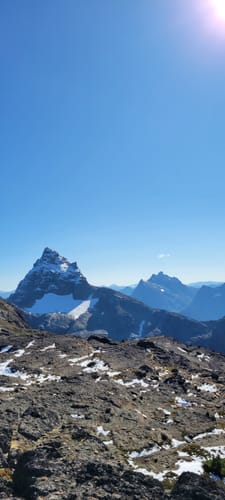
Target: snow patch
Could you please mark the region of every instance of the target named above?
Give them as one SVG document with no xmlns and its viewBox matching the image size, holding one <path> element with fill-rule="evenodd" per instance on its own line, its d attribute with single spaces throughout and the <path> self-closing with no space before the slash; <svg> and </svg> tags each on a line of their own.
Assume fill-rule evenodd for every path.
<svg viewBox="0 0 225 500">
<path fill-rule="evenodd" d="M 42 352 L 44 352 L 51 349 L 55 349 L 56 347 L 55 343 L 54 343 L 51 345 L 47 346 L 42 349 L 39 350 Z"/>
<path fill-rule="evenodd" d="M 129 454 L 129 460 L 132 459 L 140 458 L 144 457 L 149 456 L 160 451 L 161 448 L 156 444 L 152 448 L 148 450 L 146 449 L 144 449 L 141 451 L 140 452 L 134 451 Z"/>
<path fill-rule="evenodd" d="M 143 416 L 143 418 L 147 419 L 147 416 L 143 413 L 140 411 L 136 409 L 135 411 L 142 416 Z"/>
<path fill-rule="evenodd" d="M 88 300 L 83 301 L 79 301 L 80 303 L 73 308 L 69 313 L 69 315 L 75 319 L 75 320 L 79 318 L 80 316 L 93 309 L 97 303 L 98 303 L 99 299 L 94 299 L 90 297 Z"/>
<path fill-rule="evenodd" d="M 75 300 L 72 294 L 63 295 L 59 295 L 55 293 L 47 293 L 40 299 L 36 300 L 32 307 L 25 309 L 29 312 L 36 314 L 45 314 L 55 312 L 68 313 L 81 304 L 83 302 L 80 300 Z"/>
<path fill-rule="evenodd" d="M 203 464 L 203 459 L 199 457 L 193 457 L 192 460 L 184 461 L 186 460 L 179 460 L 176 464 L 177 468 L 176 469 L 171 472 L 173 472 L 178 476 L 179 476 L 184 472 L 192 472 L 200 475 L 203 474 L 203 469 L 202 462 Z"/>
<path fill-rule="evenodd" d="M 221 458 L 225 458 L 225 446 L 223 445 L 217 445 L 219 446 L 203 447 L 204 451 L 205 450 L 212 456 L 216 457 L 218 454 Z"/>
<path fill-rule="evenodd" d="M 34 339 L 33 341 L 29 342 L 25 348 L 26 349 L 30 349 L 28 348 L 32 347 L 35 343 Z"/>
<path fill-rule="evenodd" d="M 177 347 L 177 349 L 181 352 L 186 354 L 187 352 L 187 351 L 180 347 Z"/>
<path fill-rule="evenodd" d="M 0 364 L 0 375 L 5 376 L 19 378 L 26 380 L 30 376 L 25 373 L 23 373 L 19 371 L 13 371 L 9 366 L 13 361 L 13 359 L 10 359 L 5 362 Z"/>
<path fill-rule="evenodd" d="M 16 351 L 15 350 L 14 356 L 16 357 L 20 357 L 25 353 L 25 349 L 20 349 Z"/>
<path fill-rule="evenodd" d="M 109 368 L 103 361 L 96 358 L 95 357 L 92 361 L 88 360 L 80 364 L 80 366 L 84 366 L 89 363 L 95 363 L 94 366 L 89 367 L 87 366 L 85 367 L 83 371 L 87 373 L 94 373 L 100 371 L 102 371 L 107 372 Z"/>
<path fill-rule="evenodd" d="M 139 337 L 142 337 L 145 323 L 145 320 L 142 320 L 139 327 L 138 333 Z"/>
<path fill-rule="evenodd" d="M 174 438 L 171 440 L 171 444 L 172 448 L 176 448 L 180 446 L 181 445 L 186 443 L 186 441 L 181 441 Z"/>
<path fill-rule="evenodd" d="M 129 382 L 125 382 L 121 379 L 118 379 L 114 380 L 114 382 L 120 385 L 126 386 L 127 387 L 131 387 L 137 385 L 141 385 L 143 387 L 149 387 L 149 384 L 145 383 L 143 380 L 139 379 L 133 379 L 133 380 Z"/>
<path fill-rule="evenodd" d="M 225 430 L 223 429 L 215 428 L 217 429 L 212 430 L 212 431 L 199 434 L 193 438 L 193 442 L 194 441 L 205 438 L 206 437 L 215 436 L 223 434 L 225 434 Z"/>
<path fill-rule="evenodd" d="M 204 361 L 202 360 L 209 362 L 210 360 L 210 356 L 207 355 L 203 353 L 199 355 L 197 355 L 197 357 L 198 359 Z"/>
<path fill-rule="evenodd" d="M 176 397 L 175 400 L 178 405 L 182 407 L 190 407 L 191 405 L 191 403 L 179 397 Z"/>
<path fill-rule="evenodd" d="M 12 387 L 0 386 L 0 392 L 11 392 L 15 390 L 15 387 Z"/>
<path fill-rule="evenodd" d="M 98 436 L 100 434 L 106 436 L 110 433 L 110 431 L 106 431 L 104 430 L 102 425 L 101 425 L 97 427 L 97 432 Z"/>
<path fill-rule="evenodd" d="M 217 388 L 215 384 L 210 384 L 204 383 L 206 384 L 202 384 L 202 385 L 197 387 L 198 390 L 208 392 L 214 393 L 217 392 Z"/>
</svg>

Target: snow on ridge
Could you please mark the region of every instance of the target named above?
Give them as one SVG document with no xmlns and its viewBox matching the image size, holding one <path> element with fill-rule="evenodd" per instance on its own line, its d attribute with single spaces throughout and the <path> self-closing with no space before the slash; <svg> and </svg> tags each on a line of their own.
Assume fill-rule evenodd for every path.
<svg viewBox="0 0 225 500">
<path fill-rule="evenodd" d="M 49 271 L 60 273 L 64 273 L 81 274 L 76 262 L 71 263 L 64 257 L 60 256 L 57 252 L 50 249 L 46 248 L 43 253 L 41 258 L 37 260 L 34 264 L 33 268 L 31 270 L 28 274 L 38 270 Z"/>
<path fill-rule="evenodd" d="M 28 272 L 23 281 L 21 282 L 23 286 L 29 281 L 32 276 L 37 275 L 55 274 L 56 275 L 61 276 L 64 281 L 68 279 L 73 281 L 77 283 L 81 282 L 82 274 L 78 267 L 73 264 L 71 264 L 66 260 L 55 262 L 44 261 L 40 258 L 34 265 L 32 269 Z"/>
<path fill-rule="evenodd" d="M 50 279 L 50 286 L 48 289 L 52 291 L 58 287 L 53 282 L 60 283 L 65 282 L 69 282 L 74 284 L 78 284 L 82 282 L 84 278 L 76 262 L 70 263 L 66 258 L 62 257 L 56 252 L 50 249 L 45 249 L 41 258 L 36 261 L 33 266 L 29 271 L 24 278 L 19 284 L 16 290 L 13 295 L 21 294 L 25 288 L 26 291 L 26 287 L 31 285 L 33 289 L 34 285 L 36 290 L 36 291 L 42 292 L 42 290 L 45 280 L 48 285 Z M 42 287 L 40 287 L 39 283 L 42 283 Z"/>
</svg>

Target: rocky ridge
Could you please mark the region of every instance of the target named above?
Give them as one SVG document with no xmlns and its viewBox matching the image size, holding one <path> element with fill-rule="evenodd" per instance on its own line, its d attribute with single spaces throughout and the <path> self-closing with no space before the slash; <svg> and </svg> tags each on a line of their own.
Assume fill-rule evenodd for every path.
<svg viewBox="0 0 225 500">
<path fill-rule="evenodd" d="M 8 316 L 1 319 L 0 356 L 0 498 L 49 499 L 154 499 L 188 499 L 217 500 L 225 498 L 225 492 L 215 481 L 202 477 L 202 464 L 205 458 L 217 454 L 225 458 L 224 436 L 225 432 L 224 393 L 225 381 L 225 356 L 200 348 L 184 345 L 163 336 L 119 343 L 106 338 L 93 335 L 87 340 L 70 336 L 54 336 L 42 331 L 33 331 L 20 324 L 20 313 L 2 301 L 0 308 L 8 308 Z"/>
</svg>

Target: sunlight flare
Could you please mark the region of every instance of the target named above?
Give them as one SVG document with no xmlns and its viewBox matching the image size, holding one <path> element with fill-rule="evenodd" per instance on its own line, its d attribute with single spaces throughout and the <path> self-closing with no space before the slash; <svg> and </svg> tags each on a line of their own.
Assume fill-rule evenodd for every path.
<svg viewBox="0 0 225 500">
<path fill-rule="evenodd" d="M 212 0 L 212 5 L 214 9 L 215 13 L 220 19 L 225 21 L 225 0 Z"/>
</svg>

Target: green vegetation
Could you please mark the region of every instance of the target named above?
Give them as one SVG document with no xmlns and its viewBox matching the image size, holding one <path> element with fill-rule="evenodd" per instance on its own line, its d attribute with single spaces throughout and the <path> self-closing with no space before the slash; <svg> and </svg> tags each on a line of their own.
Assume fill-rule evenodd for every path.
<svg viewBox="0 0 225 500">
<path fill-rule="evenodd" d="M 170 491 L 174 486 L 176 482 L 176 476 L 173 478 L 165 478 L 162 482 L 163 486 L 166 491 Z"/>
<path fill-rule="evenodd" d="M 220 478 L 224 478 L 225 476 L 225 459 L 220 457 L 218 454 L 217 456 L 207 460 L 203 465 L 204 471 L 207 473 L 212 473 L 220 477 Z"/>
</svg>

